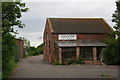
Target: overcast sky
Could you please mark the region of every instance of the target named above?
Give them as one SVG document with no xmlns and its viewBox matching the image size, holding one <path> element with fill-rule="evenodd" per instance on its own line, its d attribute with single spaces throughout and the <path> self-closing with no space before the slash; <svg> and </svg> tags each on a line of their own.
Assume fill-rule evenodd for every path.
<svg viewBox="0 0 120 80">
<path fill-rule="evenodd" d="M 36 46 L 40 45 L 43 41 L 43 34 L 45 26 L 46 18 L 49 17 L 63 17 L 86 18 L 103 18 L 107 21 L 110 26 L 112 26 L 115 24 L 111 22 L 112 18 L 112 15 L 116 9 L 116 5 L 114 0 L 82 0 L 51 0 L 51 2 L 47 0 L 33 0 L 30 2 L 26 1 L 26 8 L 27 6 L 30 10 L 29 12 L 25 13 L 23 13 L 22 18 L 21 17 L 22 22 L 27 26 L 22 29 L 18 29 L 19 35 L 18 33 L 17 37 L 23 37 L 30 41 L 31 42 L 31 46 Z M 41 36 L 41 40 L 40 38 Z"/>
</svg>

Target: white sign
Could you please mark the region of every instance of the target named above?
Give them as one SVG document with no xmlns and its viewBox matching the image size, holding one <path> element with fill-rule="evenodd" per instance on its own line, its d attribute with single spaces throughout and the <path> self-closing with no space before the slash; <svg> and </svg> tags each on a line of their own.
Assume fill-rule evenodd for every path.
<svg viewBox="0 0 120 80">
<path fill-rule="evenodd" d="M 66 34 L 62 35 L 58 35 L 58 39 L 61 40 L 76 40 L 77 39 L 77 35 L 75 34 Z"/>
</svg>

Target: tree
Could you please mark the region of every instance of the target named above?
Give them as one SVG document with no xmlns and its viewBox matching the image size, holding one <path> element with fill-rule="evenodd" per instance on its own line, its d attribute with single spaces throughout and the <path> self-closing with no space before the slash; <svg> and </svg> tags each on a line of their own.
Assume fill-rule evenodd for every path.
<svg viewBox="0 0 120 80">
<path fill-rule="evenodd" d="M 120 31 L 120 0 L 117 0 L 116 3 L 117 8 L 115 12 L 112 17 L 113 17 L 112 22 L 115 22 L 116 23 L 114 27 L 116 30 L 116 31 Z"/>
<path fill-rule="evenodd" d="M 28 55 L 31 56 L 35 56 L 36 54 L 35 53 L 35 49 L 37 49 L 33 46 L 32 46 L 30 47 L 29 47 L 28 51 Z"/>
<path fill-rule="evenodd" d="M 30 56 L 34 56 L 38 55 L 43 54 L 43 50 L 44 44 L 43 43 L 41 44 L 35 48 L 36 47 L 29 47 L 28 52 L 29 57 Z"/>
<path fill-rule="evenodd" d="M 13 53 L 15 46 L 16 42 L 14 41 L 16 41 L 15 36 L 15 34 L 14 35 L 10 33 L 17 33 L 16 32 L 14 29 L 15 25 L 16 26 L 20 28 L 22 28 L 26 25 L 22 24 L 22 21 L 21 23 L 20 19 L 22 15 L 21 13 L 23 12 L 27 12 L 28 10 L 28 8 L 25 8 L 25 3 L 17 2 L 2 2 L 2 68 L 3 74 L 2 72 L 3 76 L 1 77 L 5 78 L 7 77 L 14 67 L 15 63 L 13 59 Z"/>
<path fill-rule="evenodd" d="M 43 43 L 39 45 L 36 49 L 36 53 L 37 55 L 42 54 L 43 54 L 44 43 L 43 45 Z"/>
<path fill-rule="evenodd" d="M 105 41 L 107 45 L 106 49 L 105 50 L 105 63 L 108 64 L 120 65 L 120 0 L 116 1 L 116 4 L 117 8 L 115 12 L 112 17 L 113 17 L 112 21 L 116 23 L 114 27 L 116 31 L 114 31 L 108 35 L 108 37 Z"/>
</svg>

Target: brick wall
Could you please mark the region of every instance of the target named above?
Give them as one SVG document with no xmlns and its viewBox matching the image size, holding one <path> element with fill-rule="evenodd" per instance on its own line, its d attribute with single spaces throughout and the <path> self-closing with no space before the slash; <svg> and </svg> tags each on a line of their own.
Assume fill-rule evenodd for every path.
<svg viewBox="0 0 120 80">
<path fill-rule="evenodd" d="M 89 40 L 94 41 L 98 40 L 102 40 L 107 36 L 104 34 L 77 34 L 77 42 L 78 41 L 84 41 Z M 54 40 L 57 41 L 58 41 L 58 35 L 60 34 L 54 34 L 53 37 L 54 35 Z M 76 41 L 76 40 L 59 40 L 62 41 Z"/>
<path fill-rule="evenodd" d="M 49 24 L 48 23 L 47 21 L 46 24 L 44 34 L 44 45 L 45 43 L 44 50 L 44 59 L 49 62 L 54 62 L 55 60 L 55 55 L 54 52 L 55 54 L 54 49 L 54 39 L 57 39 L 53 37 L 55 36 L 51 33 L 51 29 Z"/>
<path fill-rule="evenodd" d="M 18 53 L 19 59 L 20 59 L 24 57 L 24 44 L 23 40 L 16 39 L 18 40 L 16 40 L 16 44 L 18 47 Z"/>
</svg>

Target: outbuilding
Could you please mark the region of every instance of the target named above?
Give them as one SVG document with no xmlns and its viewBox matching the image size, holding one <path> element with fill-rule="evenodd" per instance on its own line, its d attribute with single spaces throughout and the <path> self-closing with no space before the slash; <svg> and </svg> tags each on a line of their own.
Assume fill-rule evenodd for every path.
<svg viewBox="0 0 120 80">
<path fill-rule="evenodd" d="M 20 39 L 16 39 L 16 44 L 17 54 L 16 55 L 18 56 L 18 60 L 23 58 L 25 53 L 24 52 L 24 41 Z"/>
<path fill-rule="evenodd" d="M 100 55 L 102 51 L 106 46 L 106 44 L 101 42 L 106 38 L 106 35 L 112 31 L 114 31 L 113 30 L 106 21 L 102 18 L 47 18 L 44 33 L 44 45 L 45 43 L 44 50 L 44 60 L 48 61 L 48 62 L 52 63 L 56 61 L 59 61 L 60 63 L 65 62 L 69 59 L 73 60 L 77 60 L 81 55 L 85 63 L 92 64 L 101 64 L 100 59 Z"/>
</svg>

